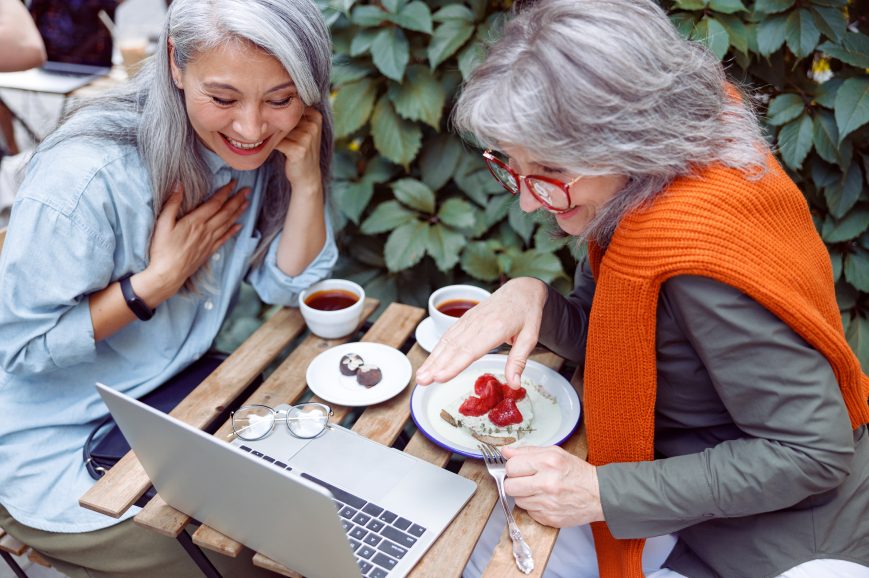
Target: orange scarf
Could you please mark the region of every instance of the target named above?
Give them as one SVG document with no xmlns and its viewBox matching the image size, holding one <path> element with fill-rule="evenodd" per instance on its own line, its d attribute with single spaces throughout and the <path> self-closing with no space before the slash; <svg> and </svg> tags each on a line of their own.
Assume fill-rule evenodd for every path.
<svg viewBox="0 0 869 578">
<path fill-rule="evenodd" d="M 869 381 L 846 340 L 835 296 L 829 253 L 816 231 L 804 196 L 772 157 L 768 157 L 769 171 L 760 181 L 747 181 L 739 171 L 720 167 L 706 168 L 699 175 L 679 179 L 648 208 L 625 216 L 606 251 L 590 242 L 589 251 L 596 289 L 589 320 L 585 382 L 585 407 L 590 461 L 593 465 L 653 460 L 654 414 L 656 395 L 656 309 L 661 283 L 672 276 L 687 274 L 710 277 L 741 290 L 767 308 L 828 359 L 834 371 L 850 416 L 852 429 L 869 422 Z M 644 540 L 616 540 L 604 522 L 592 524 L 601 578 L 642 578 L 642 552 Z"/>
</svg>

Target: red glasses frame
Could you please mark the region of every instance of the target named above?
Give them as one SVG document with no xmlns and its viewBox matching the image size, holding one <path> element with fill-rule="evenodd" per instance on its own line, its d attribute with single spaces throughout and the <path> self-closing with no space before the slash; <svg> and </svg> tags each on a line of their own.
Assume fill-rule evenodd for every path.
<svg viewBox="0 0 869 578">
<path fill-rule="evenodd" d="M 571 210 L 571 201 L 569 188 L 584 177 L 586 175 L 581 175 L 569 183 L 543 176 L 537 175 L 519 175 L 507 165 L 495 157 L 492 153 L 493 148 L 489 148 L 483 154 L 487 167 L 492 175 L 504 189 L 513 194 L 518 194 L 520 190 L 520 180 L 524 179 L 529 191 L 540 204 L 550 211 L 556 213 L 564 213 Z M 530 179 L 540 180 L 561 188 L 564 192 L 567 199 L 568 208 L 564 209 L 554 208 L 537 194 L 534 187 L 530 182 Z M 491 165 L 493 163 L 506 170 L 514 178 L 517 190 L 513 190 L 506 186 L 496 174 Z"/>
</svg>

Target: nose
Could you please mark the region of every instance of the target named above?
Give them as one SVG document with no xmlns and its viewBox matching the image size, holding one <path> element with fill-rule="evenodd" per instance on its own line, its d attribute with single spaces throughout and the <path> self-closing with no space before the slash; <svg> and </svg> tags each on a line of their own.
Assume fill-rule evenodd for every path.
<svg viewBox="0 0 869 578">
<path fill-rule="evenodd" d="M 268 125 L 263 118 L 258 106 L 248 106 L 240 109 L 233 120 L 232 125 L 233 130 L 240 138 L 249 143 L 258 142 L 261 138 L 266 133 Z"/>
<path fill-rule="evenodd" d="M 520 207 L 525 213 L 530 213 L 542 207 L 543 206 L 530 191 L 524 181 L 524 179 L 520 179 L 520 189 L 519 193 L 520 197 Z"/>
</svg>

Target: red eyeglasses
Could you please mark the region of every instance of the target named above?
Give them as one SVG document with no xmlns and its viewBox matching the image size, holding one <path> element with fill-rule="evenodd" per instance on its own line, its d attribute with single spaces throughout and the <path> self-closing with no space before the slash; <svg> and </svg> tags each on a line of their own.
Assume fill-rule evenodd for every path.
<svg viewBox="0 0 869 578">
<path fill-rule="evenodd" d="M 496 180 L 509 192 L 516 194 L 520 192 L 520 179 L 524 179 L 526 185 L 534 198 L 550 211 L 557 213 L 569 212 L 571 203 L 569 188 L 586 175 L 581 175 L 569 183 L 537 175 L 522 176 L 513 171 L 507 164 L 494 156 L 491 148 L 484 152 L 483 156 L 490 171 Z"/>
</svg>

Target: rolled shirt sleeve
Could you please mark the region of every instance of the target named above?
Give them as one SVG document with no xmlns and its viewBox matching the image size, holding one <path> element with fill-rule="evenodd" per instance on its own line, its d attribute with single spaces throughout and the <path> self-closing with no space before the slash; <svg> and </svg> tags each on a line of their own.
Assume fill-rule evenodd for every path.
<svg viewBox="0 0 869 578">
<path fill-rule="evenodd" d="M 327 215 L 325 219 L 326 231 L 326 241 L 321 251 L 302 273 L 294 277 L 288 276 L 279 269 L 276 262 L 279 243 L 283 232 L 279 233 L 272 241 L 263 262 L 248 274 L 247 280 L 255 289 L 262 300 L 269 304 L 276 304 L 293 307 L 298 306 L 298 300 L 300 293 L 312 285 L 329 277 L 338 257 L 338 253 L 330 220 Z"/>
<path fill-rule="evenodd" d="M 747 516 L 791 507 L 810 496 L 837 487 L 848 474 L 855 449 L 847 411 L 831 367 L 825 358 L 772 313 L 744 293 L 717 281 L 705 277 L 678 276 L 663 285 L 675 319 L 707 370 L 712 383 L 733 422 L 745 436 L 721 442 L 701 452 L 648 462 L 607 464 L 598 468 L 602 504 L 608 526 L 616 538 L 643 538 L 669 533 L 709 519 Z"/>
</svg>

